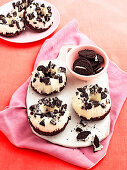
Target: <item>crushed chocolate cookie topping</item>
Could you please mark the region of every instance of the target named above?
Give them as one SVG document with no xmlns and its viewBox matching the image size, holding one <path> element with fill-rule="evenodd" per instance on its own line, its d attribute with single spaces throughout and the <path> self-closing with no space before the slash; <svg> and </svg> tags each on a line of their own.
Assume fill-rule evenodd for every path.
<svg viewBox="0 0 127 170">
<path fill-rule="evenodd" d="M 0 18 L 0 19 L 4 25 L 5 24 L 7 23 L 7 22 L 5 18 Z"/>
<path fill-rule="evenodd" d="M 20 26 L 18 21 L 16 21 L 16 25 L 19 30 L 20 28 Z"/>
<path fill-rule="evenodd" d="M 41 9 L 38 5 L 35 9 L 37 12 L 37 10 L 41 10 Z"/>
<path fill-rule="evenodd" d="M 45 6 L 44 2 L 42 5 L 41 3 L 41 7 L 45 7 Z"/>
<path fill-rule="evenodd" d="M 99 93 L 101 93 L 102 89 L 100 86 L 97 91 Z"/>
<path fill-rule="evenodd" d="M 10 13 L 8 13 L 6 17 L 11 18 L 12 17 Z"/>
<path fill-rule="evenodd" d="M 85 86 L 82 88 L 77 88 L 78 92 L 76 92 L 76 96 L 80 95 L 81 98 L 78 97 L 79 101 L 81 99 L 84 105 L 81 106 L 81 109 L 85 109 L 84 108 L 87 110 L 92 108 L 93 107 L 98 107 L 100 104 L 102 108 L 106 108 L 106 105 L 102 103 L 101 104 L 100 100 L 105 99 L 106 99 L 106 102 L 106 104 L 110 103 L 110 99 L 107 99 L 106 98 L 107 96 L 108 92 L 109 93 L 107 88 L 102 89 L 104 88 L 101 87 L 97 85 L 99 84 L 95 84 L 95 85 Z M 88 96 L 89 91 L 90 93 Z M 100 95 L 100 96 L 97 95 L 101 94 Z M 94 96 L 95 94 L 95 98 Z"/>
<path fill-rule="evenodd" d="M 55 119 L 51 119 L 50 123 L 54 125 L 56 125 L 56 123 Z"/>
<path fill-rule="evenodd" d="M 15 9 L 15 3 L 12 3 L 13 8 Z"/>
<path fill-rule="evenodd" d="M 96 90 L 95 86 L 92 86 L 90 89 L 90 93 L 93 94 L 95 94 L 95 90 Z"/>
<path fill-rule="evenodd" d="M 62 105 L 62 101 L 57 98 L 57 97 L 52 98 L 48 98 L 46 97 L 41 99 L 37 102 L 39 103 L 31 106 L 29 107 L 31 108 L 29 108 L 31 112 L 30 111 L 30 115 L 32 115 L 36 118 L 37 116 L 41 116 L 39 117 L 44 119 L 40 122 L 40 125 L 45 126 L 45 118 L 47 117 L 48 120 L 50 117 L 50 122 L 52 125 L 56 125 L 56 122 L 59 121 L 59 118 L 64 115 L 65 112 L 67 108 L 67 105 L 65 104 Z M 42 112 L 40 108 L 42 108 L 39 106 L 43 104 L 45 109 L 45 106 L 47 106 L 43 114 L 43 112 Z M 55 108 L 55 106 L 58 108 L 51 111 L 50 109 L 53 108 Z M 70 119 L 68 116 L 68 120 Z M 62 113 L 64 114 L 61 114 Z"/>
<path fill-rule="evenodd" d="M 16 20 L 13 20 L 12 19 L 11 24 L 15 24 L 16 22 Z"/>
<path fill-rule="evenodd" d="M 84 88 L 77 88 L 78 91 L 81 92 L 85 93 L 86 91 L 86 86 L 82 87 Z"/>
<path fill-rule="evenodd" d="M 60 101 L 57 97 L 54 98 L 55 104 L 57 107 L 61 107 L 62 103 L 61 99 Z"/>
<path fill-rule="evenodd" d="M 91 103 L 87 103 L 86 101 L 85 105 L 85 109 L 88 110 L 92 108 L 92 104 Z"/>
<path fill-rule="evenodd" d="M 94 107 L 97 107 L 101 104 L 97 101 L 92 100 L 91 103 L 92 103 Z"/>
<path fill-rule="evenodd" d="M 47 8 L 48 12 L 51 12 L 51 7 L 49 5 Z"/>
<path fill-rule="evenodd" d="M 33 13 L 31 13 L 29 14 L 26 15 L 30 18 L 28 19 L 31 20 L 35 17 Z"/>
<path fill-rule="evenodd" d="M 47 68 L 45 66 L 41 65 L 37 67 L 37 71 L 43 71 L 41 72 L 45 73 L 47 72 Z"/>
<path fill-rule="evenodd" d="M 61 73 L 59 69 L 59 67 L 58 67 L 50 61 L 46 64 L 48 65 L 41 65 L 37 66 L 37 68 L 33 72 L 31 80 L 31 85 L 33 89 L 37 92 L 41 94 L 48 94 L 46 95 L 53 93 L 59 92 L 59 91 L 63 90 L 64 86 L 65 88 L 66 82 L 67 80 L 66 75 L 65 73 Z M 52 87 L 48 90 L 50 92 L 46 92 L 47 90 L 46 91 L 46 86 L 50 86 L 49 85 Z M 33 84 L 33 79 L 36 78 L 37 80 L 35 84 Z M 44 85 L 44 89 L 43 87 Z"/>
<path fill-rule="evenodd" d="M 88 135 L 92 133 L 89 131 L 81 131 L 77 136 L 77 140 L 81 140 L 85 141 L 85 140 L 88 136 Z"/>
<path fill-rule="evenodd" d="M 51 69 L 54 69 L 56 65 L 52 63 L 51 64 L 51 60 L 48 64 L 48 66 L 46 67 L 42 65 L 41 65 L 37 67 L 37 71 L 42 71 L 44 75 L 44 77 L 40 77 L 40 82 L 43 82 L 48 85 L 49 83 L 50 85 L 50 79 L 48 78 L 52 78 L 60 80 L 59 81 L 59 83 L 63 83 L 63 81 L 62 76 L 61 76 L 58 74 L 53 70 L 51 72 Z"/>
<path fill-rule="evenodd" d="M 24 9 L 22 5 L 21 4 L 18 8 L 18 12 L 20 12 Z"/>
<path fill-rule="evenodd" d="M 32 22 L 35 24 L 37 24 L 37 22 Z"/>
<path fill-rule="evenodd" d="M 76 95 L 80 94 L 78 93 L 80 92 L 76 92 Z"/>
<path fill-rule="evenodd" d="M 14 27 L 14 24 L 9 24 L 9 27 Z"/>
<path fill-rule="evenodd" d="M 40 123 L 40 125 L 45 126 L 45 119 L 43 119 Z"/>
<path fill-rule="evenodd" d="M 59 108 L 62 106 L 62 108 L 66 109 L 65 108 L 65 105 L 62 105 L 62 101 L 60 100 L 56 97 L 52 98 L 42 98 L 41 100 L 44 105 L 50 107 L 52 106 L 52 108 L 56 106 Z"/>
<path fill-rule="evenodd" d="M 51 84 L 50 83 L 50 78 L 48 77 L 44 77 L 44 83 L 47 85 Z"/>
<path fill-rule="evenodd" d="M 40 22 L 42 22 L 42 21 L 41 17 L 38 16 L 36 20 Z"/>
<path fill-rule="evenodd" d="M 54 114 L 57 114 L 58 112 L 59 111 L 55 109 L 54 112 Z"/>
<path fill-rule="evenodd" d="M 39 72 L 37 72 L 36 74 L 35 72 L 35 77 L 38 77 L 39 76 Z"/>
<path fill-rule="evenodd" d="M 104 92 L 108 94 L 109 93 L 107 88 L 104 88 Z"/>
<path fill-rule="evenodd" d="M 88 93 L 84 92 L 85 93 L 81 93 L 80 96 L 80 97 L 84 97 L 87 101 L 88 99 Z"/>
<path fill-rule="evenodd" d="M 81 106 L 81 109 L 85 109 L 85 107 L 83 106 Z"/>
<path fill-rule="evenodd" d="M 65 104 L 61 106 L 61 110 L 60 111 L 61 115 L 65 115 L 64 114 L 67 108 L 67 104 Z"/>
<path fill-rule="evenodd" d="M 36 78 L 34 78 L 33 81 L 33 83 L 36 82 Z"/>
<path fill-rule="evenodd" d="M 59 67 L 59 71 L 62 72 L 66 73 L 66 68 L 64 67 Z"/>
<path fill-rule="evenodd" d="M 103 92 L 101 92 L 101 99 L 105 99 L 107 96 L 107 94 Z"/>
<path fill-rule="evenodd" d="M 81 128 L 77 127 L 76 130 L 76 132 L 81 132 L 83 130 Z"/>
<path fill-rule="evenodd" d="M 106 99 L 106 104 L 110 104 L 110 100 L 108 99 Z"/>
<path fill-rule="evenodd" d="M 32 107 L 31 105 L 29 109 L 32 111 L 36 108 L 36 105 L 32 105 Z"/>
<path fill-rule="evenodd" d="M 44 17 L 46 22 L 47 20 L 47 23 L 50 19 L 49 15 L 47 13 Z"/>
<path fill-rule="evenodd" d="M 106 108 L 106 106 L 103 102 L 101 105 L 102 108 Z"/>
</svg>

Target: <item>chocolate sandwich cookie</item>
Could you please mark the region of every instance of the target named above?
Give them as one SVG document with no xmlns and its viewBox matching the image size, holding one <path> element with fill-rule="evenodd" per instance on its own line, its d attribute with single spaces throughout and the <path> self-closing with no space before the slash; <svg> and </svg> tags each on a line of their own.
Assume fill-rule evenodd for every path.
<svg viewBox="0 0 127 170">
<path fill-rule="evenodd" d="M 89 75 L 93 74 L 93 70 L 91 64 L 88 60 L 84 58 L 82 59 L 83 58 L 79 58 L 76 60 L 75 61 L 73 64 L 73 70 L 77 73 L 83 75 Z"/>
<path fill-rule="evenodd" d="M 39 63 L 36 69 L 33 71 L 31 81 L 31 85 L 34 90 L 35 91 L 41 94 L 48 95 L 50 94 L 59 92 L 64 89 L 64 88 L 66 84 L 67 79 L 66 74 L 66 68 L 64 67 L 59 67 L 55 64 L 53 64 L 50 60 L 49 63 L 45 64 L 43 64 Z"/>
<path fill-rule="evenodd" d="M 92 121 L 104 119 L 110 111 L 111 107 L 111 102 L 109 92 L 107 88 L 105 88 L 101 87 L 97 84 L 93 85 L 88 85 L 81 88 L 77 88 L 77 90 L 76 94 L 73 99 L 72 104 L 72 106 L 76 113 L 85 120 L 94 120 Z"/>
<path fill-rule="evenodd" d="M 28 117 L 29 122 L 32 128 L 37 134 L 42 135 L 51 136 L 56 135 L 64 130 L 67 124 L 68 124 L 69 118 L 69 114 L 70 114 L 68 110 L 67 109 L 67 104 L 63 104 L 63 102 L 56 97 L 52 98 L 43 98 L 39 100 L 37 104 L 30 106 L 29 111 L 30 109 L 30 113 Z"/>
<path fill-rule="evenodd" d="M 91 59 L 95 58 L 96 53 L 92 50 L 84 49 L 86 50 L 82 50 L 78 52 L 79 56 L 84 58 Z"/>
<path fill-rule="evenodd" d="M 27 26 L 31 29 L 37 32 L 43 32 L 50 28 L 51 27 L 53 23 L 52 14 L 51 6 L 47 6 L 43 3 L 44 4 L 40 4 L 36 2 L 32 2 L 27 8 L 25 14 L 25 18 Z"/>
<path fill-rule="evenodd" d="M 79 58 L 76 60 L 75 61 L 73 64 L 73 71 L 81 75 L 93 75 L 98 73 L 104 69 L 103 65 L 104 63 L 104 59 L 101 55 L 96 53 L 95 51 L 86 49 L 84 50 L 82 50 L 78 52 Z"/>
</svg>

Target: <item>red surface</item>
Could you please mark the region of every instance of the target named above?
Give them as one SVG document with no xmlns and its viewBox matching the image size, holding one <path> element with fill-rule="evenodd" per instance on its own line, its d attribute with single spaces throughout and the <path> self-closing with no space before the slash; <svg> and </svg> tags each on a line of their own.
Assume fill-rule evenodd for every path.
<svg viewBox="0 0 127 170">
<path fill-rule="evenodd" d="M 65 25 L 69 21 L 73 18 L 76 18 L 78 21 L 80 30 L 92 39 L 98 45 L 106 51 L 110 59 L 114 61 L 120 68 L 127 72 L 127 61 L 126 57 L 127 53 L 127 22 L 126 11 L 127 1 L 123 0 L 122 2 L 117 0 L 113 0 L 109 1 L 105 0 L 77 0 L 79 1 L 71 0 L 66 1 L 58 0 L 49 0 L 49 2 L 53 3 L 58 9 L 61 15 L 61 22 L 59 27 L 57 31 Z M 31 73 L 34 62 L 40 48 L 44 40 L 39 41 L 34 43 L 24 44 L 15 44 L 4 41 L 0 39 L 0 66 L 1 70 L 0 75 L 0 110 L 4 109 L 8 104 L 11 97 L 14 92 L 28 77 Z M 30 150 L 17 148 L 11 144 L 1 131 L 0 134 L 0 170 L 31 170 L 54 169 L 52 170 L 65 169 L 69 170 L 78 169 L 83 169 L 65 162 L 46 154 Z M 107 154 L 103 160 L 101 161 L 92 169 L 97 170 L 101 169 L 106 170 L 106 169 L 111 170 L 115 169 L 120 170 L 127 170 L 127 134 L 127 118 L 126 114 L 127 106 L 127 101 L 126 101 L 121 111 L 116 124 L 113 136 L 111 140 Z M 0 0 L 0 6 L 9 0 Z"/>
</svg>

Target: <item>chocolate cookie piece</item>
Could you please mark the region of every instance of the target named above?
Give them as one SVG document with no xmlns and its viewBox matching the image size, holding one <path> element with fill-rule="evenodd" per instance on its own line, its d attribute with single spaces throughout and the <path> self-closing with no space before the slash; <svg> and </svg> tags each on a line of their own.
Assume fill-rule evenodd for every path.
<svg viewBox="0 0 127 170">
<path fill-rule="evenodd" d="M 99 137 L 98 139 L 97 135 L 95 135 L 93 143 L 93 151 L 95 152 L 100 150 L 104 147 L 100 144 Z"/>
<path fill-rule="evenodd" d="M 97 54 L 95 58 L 95 61 L 98 61 L 99 64 L 103 64 L 104 63 L 104 59 L 101 55 Z"/>
<path fill-rule="evenodd" d="M 105 68 L 103 67 L 102 67 L 99 65 L 97 65 L 97 67 L 93 69 L 95 73 L 96 74 L 100 72 Z"/>
<path fill-rule="evenodd" d="M 95 58 L 96 53 L 92 50 L 84 49 L 86 50 L 82 50 L 78 52 L 79 56 L 85 58 L 90 59 Z"/>
<path fill-rule="evenodd" d="M 83 140 L 83 141 L 87 138 L 90 133 L 91 135 L 91 132 L 89 131 L 81 131 L 77 136 L 77 140 Z"/>
<path fill-rule="evenodd" d="M 93 74 L 93 70 L 91 65 L 89 61 L 88 60 L 84 58 L 85 59 L 80 58 L 76 60 L 75 61 L 73 65 L 73 71 L 79 74 L 84 75 L 92 75 Z"/>
<path fill-rule="evenodd" d="M 83 130 L 79 127 L 77 127 L 76 130 L 76 132 L 81 132 Z"/>
</svg>

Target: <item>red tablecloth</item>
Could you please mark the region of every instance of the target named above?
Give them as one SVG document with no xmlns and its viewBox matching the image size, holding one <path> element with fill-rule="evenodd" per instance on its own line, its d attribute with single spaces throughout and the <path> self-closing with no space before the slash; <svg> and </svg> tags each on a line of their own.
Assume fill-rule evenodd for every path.
<svg viewBox="0 0 127 170">
<path fill-rule="evenodd" d="M 126 9 L 127 3 L 125 0 L 121 1 L 117 1 L 113 0 L 109 1 L 103 0 L 85 0 L 87 1 L 80 0 L 76 1 L 72 0 L 65 1 L 59 0 L 48 0 L 52 3 L 58 8 L 61 16 L 61 22 L 58 30 L 64 26 L 67 22 L 74 18 L 78 19 L 80 30 L 92 39 L 95 43 L 106 51 L 110 59 L 116 63 L 119 67 L 125 71 L 127 71 L 127 64 L 126 60 L 127 48 L 127 22 Z M 1 70 L 0 75 L 0 110 L 4 109 L 8 104 L 11 96 L 14 92 L 27 78 L 31 73 L 34 62 L 38 52 L 44 40 L 39 41 L 34 43 L 26 44 L 15 44 L 4 41 L 0 39 L 0 66 Z M 41 153 L 34 151 L 23 149 L 19 149 L 12 145 L 4 135 L 0 131 L 0 170 L 33 170 L 52 169 L 56 170 L 61 169 L 69 169 L 67 170 L 76 169 L 82 169 L 75 166 L 69 164 L 51 156 Z M 105 158 L 97 165 L 92 169 L 97 170 L 101 169 L 106 170 L 106 169 L 111 170 L 115 169 L 119 170 L 127 168 L 127 146 L 126 148 L 127 140 L 126 130 L 127 128 L 127 118 L 126 114 L 127 106 L 127 102 L 125 102 L 118 119 L 116 124 L 114 133 L 111 141 L 109 147 L 108 152 Z M 8 0 L 0 0 L 0 6 Z"/>
</svg>

